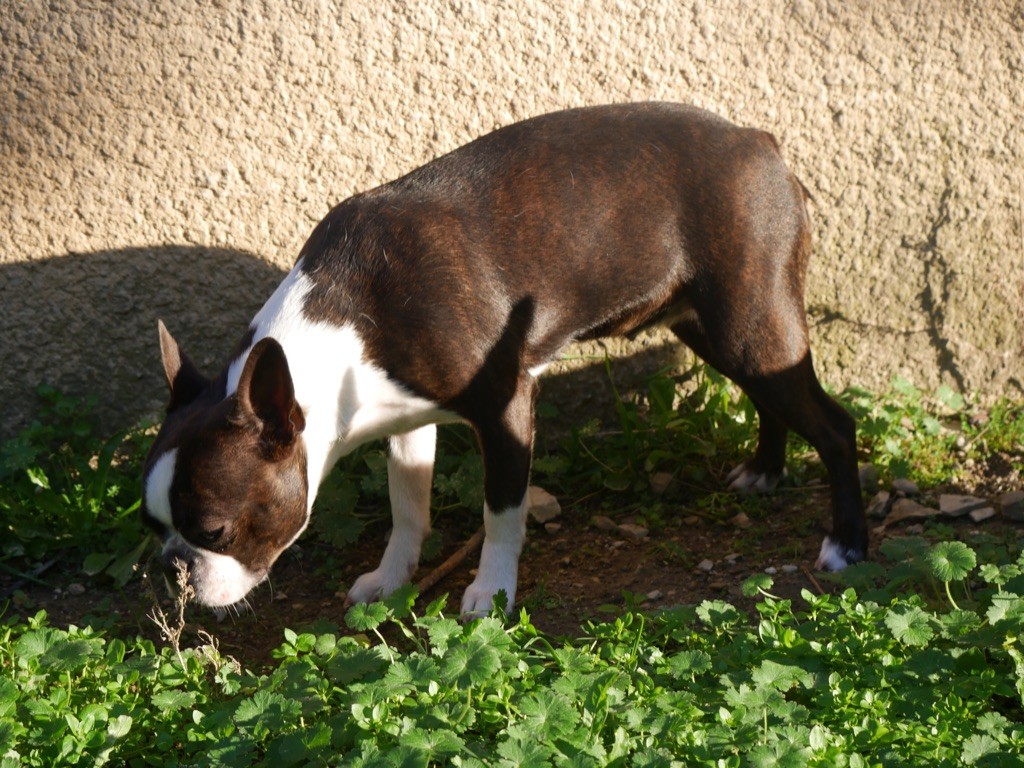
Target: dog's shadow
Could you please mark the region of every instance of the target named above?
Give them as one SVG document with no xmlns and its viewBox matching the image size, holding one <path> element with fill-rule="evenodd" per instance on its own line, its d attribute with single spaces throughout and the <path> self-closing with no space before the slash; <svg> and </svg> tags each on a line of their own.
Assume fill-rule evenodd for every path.
<svg viewBox="0 0 1024 768">
<path fill-rule="evenodd" d="M 237 250 L 176 245 L 159 245 L 63 255 L 40 261 L 0 265 L 0 404 L 0 440 L 11 436 L 30 421 L 38 406 L 35 390 L 44 383 L 71 395 L 97 395 L 96 413 L 105 431 L 128 426 L 148 414 L 159 414 L 167 399 L 159 353 L 157 319 L 163 319 L 203 371 L 213 375 L 222 366 L 250 320 L 286 273 L 253 254 Z"/>
<path fill-rule="evenodd" d="M 9 438 L 30 421 L 38 408 L 36 389 L 44 383 L 72 396 L 97 395 L 96 413 L 106 434 L 161 414 L 168 396 L 159 354 L 157 319 L 162 319 L 204 373 L 214 376 L 226 362 L 252 318 L 287 272 L 253 254 L 237 250 L 173 244 L 69 254 L 35 262 L 0 265 L 0 440 Z M 611 389 L 602 362 L 595 360 L 575 370 L 543 376 L 540 397 L 556 402 L 568 423 L 597 415 L 614 417 Z M 641 382 L 683 349 L 655 344 L 632 352 L 621 368 L 628 381 Z"/>
</svg>

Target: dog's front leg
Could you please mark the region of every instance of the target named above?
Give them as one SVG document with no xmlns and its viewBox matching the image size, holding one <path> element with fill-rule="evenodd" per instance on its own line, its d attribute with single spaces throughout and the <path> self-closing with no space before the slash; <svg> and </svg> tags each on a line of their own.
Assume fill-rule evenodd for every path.
<svg viewBox="0 0 1024 768">
<path fill-rule="evenodd" d="M 506 595 L 506 610 L 511 609 L 515 601 L 519 558 L 526 535 L 526 498 L 533 447 L 535 379 L 525 373 L 518 381 L 514 395 L 502 414 L 493 414 L 479 420 L 475 425 L 484 459 L 485 487 L 484 523 L 485 533 L 477 575 L 464 594 L 461 607 L 463 617 L 470 618 L 485 615 L 491 610 L 494 597 L 503 590 Z"/>
<path fill-rule="evenodd" d="M 430 496 L 436 439 L 436 425 L 429 425 L 410 432 L 393 436 L 389 439 L 388 481 L 393 520 L 393 529 L 379 566 L 374 570 L 359 577 L 348 592 L 346 603 L 367 602 L 387 596 L 408 581 L 418 566 L 422 542 L 430 531 Z"/>
</svg>

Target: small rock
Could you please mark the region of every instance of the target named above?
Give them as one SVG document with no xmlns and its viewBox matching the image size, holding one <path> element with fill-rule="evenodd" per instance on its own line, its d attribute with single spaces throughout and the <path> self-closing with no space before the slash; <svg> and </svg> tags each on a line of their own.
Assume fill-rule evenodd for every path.
<svg viewBox="0 0 1024 768">
<path fill-rule="evenodd" d="M 596 515 L 591 517 L 590 522 L 591 525 L 605 531 L 614 531 L 618 528 L 618 524 L 609 517 L 601 515 Z"/>
<path fill-rule="evenodd" d="M 656 495 L 660 495 L 664 493 L 674 478 L 673 474 L 669 472 L 656 472 L 650 476 L 649 481 L 652 492 Z"/>
<path fill-rule="evenodd" d="M 916 483 L 906 478 L 896 478 L 892 484 L 892 491 L 898 495 L 907 496 L 914 496 L 919 494 L 919 489 Z"/>
<path fill-rule="evenodd" d="M 728 583 L 721 581 L 714 581 L 709 584 L 709 588 L 715 590 L 725 590 L 729 587 Z"/>
<path fill-rule="evenodd" d="M 973 510 L 968 514 L 971 520 L 976 523 L 980 523 L 992 518 L 997 514 L 993 507 L 984 507 L 982 508 Z"/>
<path fill-rule="evenodd" d="M 554 496 L 538 486 L 530 486 L 528 490 L 528 507 L 530 516 L 541 523 L 546 523 L 558 517 L 561 511 L 560 504 Z"/>
<path fill-rule="evenodd" d="M 86 592 L 86 588 L 82 584 L 78 583 L 72 583 L 68 585 L 66 591 L 68 595 L 75 596 L 81 596 Z"/>
<path fill-rule="evenodd" d="M 737 527 L 744 528 L 750 527 L 752 523 L 749 517 L 744 512 L 740 512 L 732 518 L 730 520 L 731 523 Z"/>
<path fill-rule="evenodd" d="M 727 555 L 726 554 L 725 559 L 730 565 L 735 564 L 736 561 L 742 557 L 742 554 L 738 553 L 731 553 Z"/>
<path fill-rule="evenodd" d="M 870 493 L 878 490 L 879 480 L 879 470 L 873 464 L 867 463 L 859 466 L 859 477 L 862 489 Z"/>
<path fill-rule="evenodd" d="M 570 557 L 566 555 L 560 562 L 561 565 L 566 567 L 571 566 L 572 562 Z"/>
<path fill-rule="evenodd" d="M 908 526 L 904 529 L 907 534 L 914 535 L 918 535 L 923 534 L 924 530 L 924 524 L 914 524 Z"/>
<path fill-rule="evenodd" d="M 698 564 L 698 569 L 706 572 L 710 572 L 714 567 L 714 562 L 709 559 L 704 559 Z"/>
<path fill-rule="evenodd" d="M 546 532 L 550 534 L 554 534 L 561 530 L 561 523 L 549 522 L 544 525 Z"/>
<path fill-rule="evenodd" d="M 934 508 L 926 507 L 910 499 L 904 498 L 897 498 L 893 504 L 890 512 L 881 525 L 877 530 L 883 530 L 888 526 L 907 519 L 916 518 L 921 518 L 937 516 L 941 513 Z"/>
<path fill-rule="evenodd" d="M 647 600 L 655 601 L 660 600 L 663 596 L 662 591 L 656 589 L 646 593 Z"/>
<path fill-rule="evenodd" d="M 974 510 L 982 508 L 989 504 L 985 499 L 966 495 L 952 494 L 941 494 L 939 498 L 939 508 L 942 514 L 952 517 L 960 517 Z"/>
<path fill-rule="evenodd" d="M 886 491 L 879 491 L 870 502 L 866 510 L 866 517 L 874 519 L 884 519 L 889 512 L 891 503 L 890 493 Z"/>
<path fill-rule="evenodd" d="M 765 573 L 769 575 L 775 575 L 778 573 L 778 569 L 773 566 L 769 566 L 764 569 Z"/>
<path fill-rule="evenodd" d="M 786 564 L 781 567 L 782 572 L 789 574 L 795 573 L 799 570 L 798 566 L 791 564 Z"/>
<path fill-rule="evenodd" d="M 647 528 L 633 523 L 626 523 L 618 526 L 617 529 L 619 533 L 631 538 L 639 539 L 646 538 L 649 532 Z"/>
<path fill-rule="evenodd" d="M 1024 522 L 1024 491 L 1012 491 L 1002 494 L 998 499 L 1003 516 L 1009 520 L 1016 522 Z"/>
<path fill-rule="evenodd" d="M 692 526 L 699 524 L 701 517 L 692 515 L 684 518 L 683 523 L 687 525 Z"/>
</svg>

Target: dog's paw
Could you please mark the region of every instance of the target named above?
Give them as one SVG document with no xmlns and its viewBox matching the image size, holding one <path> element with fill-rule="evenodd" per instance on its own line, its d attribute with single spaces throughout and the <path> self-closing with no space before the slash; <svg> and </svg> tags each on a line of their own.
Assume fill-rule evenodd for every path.
<svg viewBox="0 0 1024 768">
<path fill-rule="evenodd" d="M 367 603 L 385 598 L 407 582 L 409 577 L 408 571 L 401 573 L 381 568 L 359 576 L 348 591 L 345 600 L 346 607 L 356 603 Z"/>
<path fill-rule="evenodd" d="M 784 468 L 781 473 L 773 473 L 763 472 L 752 466 L 750 462 L 744 462 L 732 470 L 726 478 L 729 489 L 739 493 L 768 493 L 775 489 L 781 479 L 787 475 Z"/>
<path fill-rule="evenodd" d="M 836 572 L 844 569 L 848 566 L 864 559 L 864 553 L 858 549 L 846 546 L 826 536 L 823 541 L 819 555 L 814 567 L 819 570 Z"/>
<path fill-rule="evenodd" d="M 484 617 L 490 614 L 496 597 L 500 606 L 504 602 L 504 611 L 509 611 L 513 606 L 515 594 L 515 585 L 510 586 L 494 583 L 482 583 L 478 580 L 472 583 L 466 590 L 463 596 L 461 607 L 461 617 L 463 621 Z"/>
</svg>

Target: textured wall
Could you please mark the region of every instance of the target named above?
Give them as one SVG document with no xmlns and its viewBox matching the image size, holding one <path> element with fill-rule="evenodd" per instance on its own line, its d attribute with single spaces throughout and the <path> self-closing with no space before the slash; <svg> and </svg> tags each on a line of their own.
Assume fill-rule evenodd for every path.
<svg viewBox="0 0 1024 768">
<path fill-rule="evenodd" d="M 136 416 L 164 401 L 154 322 L 159 315 L 212 372 L 331 203 L 382 182 L 501 124 L 562 107 L 640 99 L 691 101 L 740 122 L 770 129 L 782 140 L 786 158 L 814 194 L 815 249 L 808 291 L 818 365 L 828 383 L 882 386 L 896 372 L 928 387 L 943 381 L 972 393 L 1020 393 L 1024 275 L 1024 3 L 1014 0 L 963 3 L 717 2 L 686 0 L 485 3 L 470 0 L 389 2 L 119 0 L 3 0 L 0 11 L 0 432 L 7 432 L 31 415 L 33 386 L 45 381 L 75 392 L 99 392 L 108 424 Z"/>
</svg>

